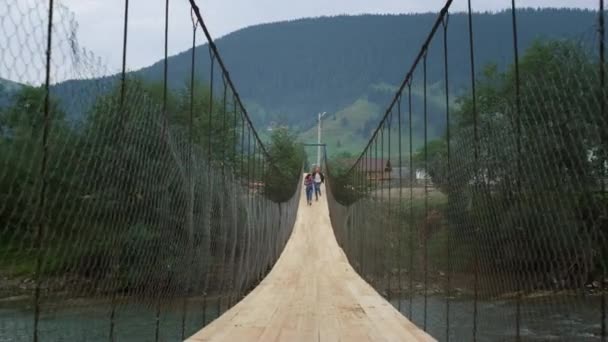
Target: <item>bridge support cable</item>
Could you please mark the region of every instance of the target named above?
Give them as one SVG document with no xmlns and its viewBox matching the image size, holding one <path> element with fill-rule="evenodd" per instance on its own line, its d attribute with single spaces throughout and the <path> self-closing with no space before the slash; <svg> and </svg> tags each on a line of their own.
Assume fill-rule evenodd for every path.
<svg viewBox="0 0 608 342">
<path fill-rule="evenodd" d="M 49 154 L 49 147 L 48 143 L 51 119 L 51 92 L 50 88 L 51 84 L 51 70 L 53 35 L 54 1 L 49 0 L 48 5 L 48 21 L 46 35 L 46 54 L 45 69 L 44 92 L 43 117 L 42 121 L 43 127 L 41 143 L 42 156 L 39 168 L 39 176 L 38 180 L 39 188 L 39 193 L 35 208 L 36 218 L 36 227 L 34 248 L 37 252 L 34 276 L 35 278 L 33 327 L 33 342 L 39 341 L 39 333 L 38 335 L 41 309 L 42 274 L 42 267 L 45 250 L 45 240 L 47 232 L 46 210 L 47 187 L 48 177 L 47 173 Z"/>
<path fill-rule="evenodd" d="M 513 45 L 515 76 L 514 80 L 515 84 L 515 106 L 516 136 L 516 159 L 517 169 L 515 177 L 516 187 L 516 202 L 518 217 L 515 223 L 516 227 L 521 225 L 519 221 L 522 215 L 521 200 L 522 189 L 521 185 L 522 165 L 521 130 L 522 121 L 521 118 L 520 75 L 519 62 L 519 50 L 516 9 L 516 1 L 512 0 L 511 3 L 512 30 L 513 34 Z M 518 281 L 517 291 L 515 321 L 516 337 L 516 341 L 521 341 L 521 293 L 523 289 Z"/>
<path fill-rule="evenodd" d="M 598 18 L 599 44 L 599 90 L 598 94 L 600 105 L 600 116 L 606 119 L 606 84 L 605 35 L 606 31 L 605 24 L 605 4 L 604 0 L 599 0 Z M 607 287 L 606 280 L 608 277 L 608 267 L 607 263 L 608 257 L 608 252 L 604 249 L 602 255 L 603 262 L 601 267 L 602 269 L 602 277 L 604 280 L 601 287 L 600 313 L 601 338 L 603 342 L 608 340 L 607 322 L 608 318 L 607 313 L 607 304 L 606 293 Z M 608 171 L 606 166 L 603 171 L 603 179 L 600 190 L 603 198 L 608 198 L 606 181 L 608 178 Z M 601 127 L 601 140 L 604 146 L 608 146 L 608 125 L 604 125 L 603 130 Z M 605 228 L 600 234 L 600 240 L 604 245 L 608 244 L 608 233 Z M 608 159 L 608 148 L 605 149 L 604 154 L 601 158 L 605 164 Z M 608 217 L 608 210 L 605 205 L 603 212 L 603 217 Z"/>
<path fill-rule="evenodd" d="M 402 313 L 402 300 L 401 296 L 403 292 L 402 275 L 404 267 L 403 262 L 404 258 L 403 253 L 403 234 L 401 233 L 404 229 L 404 223 L 401 219 L 401 214 L 404 209 L 402 205 L 403 201 L 403 167 L 402 169 L 403 161 L 403 153 L 402 137 L 403 133 L 402 118 L 402 98 L 400 95 L 397 104 L 397 125 L 398 161 L 399 165 L 398 174 L 398 186 L 399 188 L 397 210 L 396 214 L 398 218 L 397 225 L 397 230 L 396 232 L 398 241 L 397 252 L 397 270 L 398 281 L 398 310 Z"/>
<path fill-rule="evenodd" d="M 160 135 L 160 139 L 165 139 L 166 134 L 168 134 L 169 126 L 168 97 L 168 71 L 169 67 L 168 62 L 169 52 L 168 54 L 169 36 L 169 8 L 170 0 L 165 0 L 164 21 L 164 47 L 163 70 L 163 77 L 162 108 L 162 130 Z M 161 282 L 156 287 L 156 302 L 155 325 L 155 336 L 154 341 L 158 342 L 160 338 L 160 325 L 161 319 L 163 290 L 166 288 Z M 163 144 L 163 149 L 166 148 Z M 163 270 L 159 272 L 166 272 Z M 162 278 L 166 278 L 167 275 Z"/>
<path fill-rule="evenodd" d="M 424 170 L 429 170 L 428 155 L 428 85 L 428 66 L 428 49 L 423 56 L 423 121 L 424 143 Z M 428 311 L 428 242 L 425 236 L 422 241 L 423 247 L 423 266 L 424 278 L 423 282 L 424 290 L 423 328 L 426 332 L 429 326 L 427 325 Z M 425 173 L 424 178 L 424 216 L 429 217 L 429 190 L 428 177 Z M 424 236 L 429 231 L 428 221 L 425 220 L 422 227 Z"/>
<path fill-rule="evenodd" d="M 471 0 L 467 0 L 467 13 L 468 29 L 470 72 L 471 84 L 471 106 L 473 126 L 473 182 L 474 187 L 473 192 L 473 203 L 475 199 L 479 186 L 480 176 L 479 153 L 480 149 L 479 144 L 478 121 L 476 86 L 475 57 L 473 19 Z M 474 274 L 473 281 L 473 309 L 472 338 L 473 342 L 477 341 L 478 306 L 479 292 L 479 248 L 473 247 L 473 269 Z M 479 240 L 478 233 L 478 222 L 473 221 L 471 229 L 476 240 Z"/>
<path fill-rule="evenodd" d="M 379 199 L 378 195 L 380 183 L 383 179 L 384 176 L 383 171 L 384 166 L 381 160 L 379 160 L 380 153 L 379 152 L 379 145 L 380 133 L 374 138 L 373 147 L 374 154 L 373 165 L 373 169 L 377 175 L 373 182 L 373 192 L 374 196 L 373 201 L 373 208 L 375 212 L 380 211 L 382 207 L 379 204 Z M 382 269 L 382 265 L 378 262 L 380 253 L 379 248 L 380 234 L 372 227 L 368 227 L 371 231 L 370 234 L 373 240 L 373 258 L 371 278 L 370 280 L 372 285 L 378 287 L 379 283 L 378 279 Z M 378 132 L 381 133 L 382 129 Z"/>
<path fill-rule="evenodd" d="M 446 158 L 447 190 L 448 194 L 447 203 L 447 213 L 448 217 L 453 216 L 452 210 L 453 208 L 452 202 L 453 200 L 452 196 L 453 192 L 451 156 L 451 141 L 450 130 L 451 122 L 450 118 L 449 75 L 448 43 L 449 11 L 444 18 L 443 25 L 444 78 L 445 104 L 446 139 Z M 451 278 L 452 266 L 451 253 L 452 235 L 455 228 L 449 221 L 446 224 L 447 235 L 446 242 L 446 286 L 445 290 L 446 306 L 446 315 L 445 320 L 446 332 L 445 337 L 448 342 L 450 338 L 450 310 L 451 288 Z"/>
<path fill-rule="evenodd" d="M 120 76 L 120 88 L 119 109 L 121 116 L 125 115 L 125 104 L 127 81 L 127 73 L 126 69 L 127 65 L 128 39 L 129 7 L 129 0 L 125 0 L 124 5 L 123 27 L 122 46 L 122 60 Z M 110 342 L 115 340 L 114 334 L 117 304 L 117 298 L 118 294 L 115 290 L 112 296 L 110 306 L 109 338 Z M 119 288 L 121 282 L 117 276 L 121 266 L 119 261 L 117 248 L 114 245 L 112 254 L 113 273 L 111 277 L 117 284 L 117 288 Z M 124 131 L 123 120 L 120 121 L 120 129 L 118 135 L 118 139 L 120 142 L 123 138 Z M 120 222 L 124 222 L 124 218 L 122 216 Z"/>
<path fill-rule="evenodd" d="M 392 200 L 391 202 L 392 192 L 392 184 L 393 182 L 392 171 L 391 169 L 388 178 L 388 197 L 387 201 L 388 211 L 388 224 L 390 228 L 389 231 L 392 236 L 396 236 L 395 221 L 393 217 L 395 211 L 392 206 Z M 387 296 L 387 300 L 390 302 L 392 298 L 391 294 L 392 286 L 393 271 L 395 265 L 394 260 L 395 254 L 386 253 L 386 268 L 388 276 L 386 290 Z M 394 159 L 392 159 L 391 148 L 392 141 L 391 140 L 391 126 L 393 118 L 393 114 L 392 110 L 388 120 L 387 129 L 387 159 L 389 164 L 394 164 Z"/>
<path fill-rule="evenodd" d="M 190 54 L 191 55 L 189 93 L 188 130 L 188 152 L 187 175 L 188 179 L 187 184 L 187 209 L 188 245 L 187 249 L 188 257 L 188 267 L 193 267 L 195 262 L 194 257 L 194 199 L 193 164 L 194 118 L 195 91 L 196 59 L 196 46 L 197 38 L 198 22 L 192 15 L 192 42 Z M 192 274 L 187 274 L 187 287 L 185 290 L 185 295 L 182 301 L 182 306 L 181 339 L 184 340 L 187 338 L 186 331 L 186 322 L 188 318 L 188 302 L 187 298 L 191 295 L 192 287 Z"/>
<path fill-rule="evenodd" d="M 375 268 L 380 271 L 377 276 L 379 287 L 385 284 L 390 277 L 390 273 L 387 273 L 387 260 L 388 256 L 383 252 L 382 255 L 378 256 L 379 260 L 379 264 Z M 385 165 L 389 163 L 385 157 L 385 128 L 383 127 L 380 134 L 380 159 L 382 163 L 381 166 L 384 170 Z M 379 208 L 384 208 L 385 196 L 385 190 L 386 184 L 385 184 L 387 176 L 385 176 L 377 183 L 380 188 L 380 195 L 378 199 L 377 204 Z M 377 253 L 380 254 L 380 248 L 382 242 L 380 234 L 375 234 L 377 242 Z M 387 215 L 390 215 L 390 207 L 386 207 L 387 209 L 386 211 Z M 387 227 L 390 234 L 390 222 Z M 386 289 L 384 291 L 384 296 L 387 296 Z"/>
<path fill-rule="evenodd" d="M 409 151 L 409 196 L 409 245 L 409 279 L 408 294 L 409 298 L 408 313 L 408 318 L 413 319 L 413 309 L 414 287 L 413 283 L 415 275 L 414 264 L 414 194 L 414 189 L 413 185 L 414 183 L 415 171 L 413 159 L 413 122 L 412 99 L 412 83 L 410 79 L 407 85 L 408 93 L 408 124 L 409 132 L 408 130 L 409 144 L 408 143 Z"/>
</svg>

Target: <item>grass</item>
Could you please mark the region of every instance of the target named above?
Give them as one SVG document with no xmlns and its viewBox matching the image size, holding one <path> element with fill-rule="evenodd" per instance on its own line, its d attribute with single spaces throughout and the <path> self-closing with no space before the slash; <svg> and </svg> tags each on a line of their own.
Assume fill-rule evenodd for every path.
<svg viewBox="0 0 608 342">
<path fill-rule="evenodd" d="M 367 138 L 363 136 L 359 133 L 371 115 L 380 111 L 378 106 L 364 99 L 359 99 L 348 107 L 336 113 L 330 114 L 323 122 L 323 142 L 328 145 L 328 150 L 333 153 L 345 151 L 353 153 L 358 150 L 361 150 L 365 145 Z M 316 143 L 317 139 L 317 125 L 300 134 L 300 140 L 307 143 Z"/>
<path fill-rule="evenodd" d="M 32 248 L 33 243 L 30 241 L 23 243 L 11 243 L 6 240 L 1 240 L 0 245 L 0 274 L 5 277 L 19 278 L 26 277 L 34 277 L 38 255 L 38 251 Z M 90 248 L 85 250 L 77 243 L 70 242 L 68 243 L 61 243 L 55 242 L 55 246 L 46 246 L 43 257 L 44 265 L 41 271 L 43 276 L 52 276 L 60 274 L 70 265 L 74 264 L 80 257 L 92 252 Z M 67 249 L 71 252 L 66 253 Z"/>
<path fill-rule="evenodd" d="M 389 103 L 379 104 L 369 101 L 365 95 L 347 107 L 334 113 L 330 113 L 323 121 L 323 143 L 327 144 L 328 153 L 330 156 L 346 152 L 356 156 L 361 152 L 370 139 Z M 445 106 L 445 100 L 441 83 L 429 86 L 427 96 L 429 107 L 429 115 L 442 117 Z M 424 122 L 421 108 L 415 107 L 413 111 L 413 150 L 415 151 L 423 145 L 423 132 Z M 408 105 L 407 107 L 407 96 L 402 102 L 402 139 L 401 146 L 403 159 L 409 154 L 409 139 L 407 129 Z M 394 159 L 398 157 L 399 146 L 398 141 L 398 121 L 396 107 L 391 125 L 390 157 Z M 307 143 L 317 143 L 317 125 L 299 134 L 300 141 Z M 395 87 L 384 83 L 370 86 L 370 88 L 392 94 L 396 91 Z M 412 89 L 412 95 L 416 103 L 422 103 L 423 95 L 423 88 L 415 85 Z M 436 138 L 442 132 L 430 122 L 428 140 Z M 384 159 L 389 157 L 388 130 L 384 131 Z M 381 157 L 381 142 L 378 138 L 378 157 Z M 368 122 L 371 118 L 376 118 L 370 128 Z"/>
</svg>

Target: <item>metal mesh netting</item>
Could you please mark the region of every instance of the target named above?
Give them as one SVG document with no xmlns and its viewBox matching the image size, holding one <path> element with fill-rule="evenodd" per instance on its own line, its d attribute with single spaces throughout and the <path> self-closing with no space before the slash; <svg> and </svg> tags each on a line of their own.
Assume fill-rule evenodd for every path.
<svg viewBox="0 0 608 342">
<path fill-rule="evenodd" d="M 337 238 L 355 270 L 416 324 L 441 341 L 499 341 L 515 339 L 525 341 L 593 341 L 606 339 L 606 292 L 608 208 L 608 118 L 605 111 L 607 99 L 604 83 L 603 18 L 593 27 L 600 35 L 585 34 L 579 41 L 561 40 L 540 40 L 528 47 L 504 69 L 491 64 L 478 73 L 471 67 L 472 81 L 466 92 L 456 93 L 449 77 L 453 65 L 448 43 L 453 28 L 467 29 L 462 25 L 450 26 L 447 11 L 450 5 L 448 1 L 420 54 L 365 150 L 355 162 L 341 159 L 328 160 L 330 213 Z M 430 82 L 430 70 L 439 68 L 443 74 L 440 84 Z M 438 120 L 444 124 L 441 134 L 433 136 L 430 126 Z M 478 52 L 474 48 L 474 20 L 470 20 L 472 58 Z M 517 38 L 516 13 L 513 9 L 513 37 Z M 441 61 L 440 65 L 431 66 L 430 61 Z"/>
<path fill-rule="evenodd" d="M 192 79 L 181 89 L 168 89 L 166 78 L 152 84 L 124 71 L 114 76 L 91 54 L 80 49 L 75 39 L 76 22 L 64 6 L 12 0 L 0 2 L 0 232 L 0 341 L 103 341 L 109 340 L 152 341 L 174 341 L 186 338 L 236 303 L 263 278 L 280 255 L 294 224 L 298 201 L 300 173 L 278 169 L 272 161 L 273 146 L 264 146 L 253 127 L 229 79 L 216 50 L 210 49 L 211 69 L 206 75 L 208 85 L 196 80 L 193 55 Z M 203 23 L 195 20 L 194 44 L 197 30 Z M 47 26 L 52 13 L 53 27 Z"/>
</svg>

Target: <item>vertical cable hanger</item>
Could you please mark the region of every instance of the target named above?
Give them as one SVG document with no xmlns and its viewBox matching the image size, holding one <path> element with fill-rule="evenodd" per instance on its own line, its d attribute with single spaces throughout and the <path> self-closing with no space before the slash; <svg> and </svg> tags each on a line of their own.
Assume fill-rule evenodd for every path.
<svg viewBox="0 0 608 342">
<path fill-rule="evenodd" d="M 373 162 L 375 177 L 373 186 L 374 190 L 373 192 L 374 204 L 375 210 L 378 210 L 378 198 L 379 177 L 383 176 L 381 161 L 379 162 L 378 155 L 379 157 L 378 138 L 377 134 L 374 139 L 374 158 Z M 373 258 L 374 256 L 373 267 L 374 267 L 371 273 L 374 282 L 378 279 L 376 279 L 378 271 L 378 253 L 379 255 L 378 246 L 378 234 L 374 234 L 373 241 Z M 380 175 L 378 175 L 379 171 L 380 168 Z"/>
<path fill-rule="evenodd" d="M 46 234 L 46 195 L 47 181 L 48 153 L 49 149 L 48 142 L 51 121 L 50 100 L 51 67 L 52 59 L 52 46 L 53 24 L 54 4 L 54 0 L 49 0 L 47 35 L 47 42 L 45 72 L 43 120 L 42 145 L 42 160 L 40 165 L 39 176 L 40 186 L 36 209 L 37 221 L 34 248 L 37 252 L 35 271 L 34 305 L 33 342 L 39 342 L 39 325 L 41 306 L 42 269 L 44 250 L 44 241 Z"/>
<path fill-rule="evenodd" d="M 403 169 L 402 146 L 402 112 L 401 108 L 402 102 L 402 95 L 400 92 L 397 104 L 398 132 L 398 160 L 399 168 L 398 175 L 399 179 L 398 184 L 399 188 L 398 197 L 398 208 L 397 215 L 400 216 L 401 210 L 401 205 L 403 202 L 403 175 L 402 171 Z M 402 296 L 402 273 L 403 267 L 402 242 L 403 230 L 404 226 L 400 220 L 398 220 L 398 245 L 397 250 L 398 270 L 398 292 L 400 298 Z M 398 311 L 402 313 L 402 299 L 399 298 L 398 305 Z"/>
<path fill-rule="evenodd" d="M 518 215 L 516 222 L 519 227 L 521 224 L 522 205 L 521 200 L 522 153 L 521 138 L 521 109 L 520 86 L 519 54 L 516 9 L 516 5 L 515 0 L 511 0 L 511 7 L 512 27 L 515 75 L 515 98 L 516 132 L 517 158 L 516 159 L 517 168 L 516 187 L 517 197 L 516 201 Z M 515 321 L 516 327 L 516 340 L 521 341 L 521 289 L 520 283 L 518 280 L 517 291 Z"/>
<path fill-rule="evenodd" d="M 446 122 L 447 166 L 448 193 L 447 202 L 448 213 L 447 228 L 446 251 L 446 328 L 446 341 L 449 341 L 450 337 L 450 316 L 451 276 L 451 248 L 452 228 L 449 223 L 450 211 L 452 208 L 452 202 L 451 198 L 453 194 L 452 183 L 451 154 L 450 147 L 451 143 L 450 126 L 450 113 L 449 80 L 448 40 L 449 13 L 447 13 L 443 21 L 443 38 L 444 60 L 445 105 L 446 107 Z"/>
<path fill-rule="evenodd" d="M 214 104 L 213 106 L 214 98 L 214 84 L 215 64 L 216 56 L 211 48 L 209 48 L 210 68 L 209 90 L 208 123 L 207 131 L 208 133 L 208 142 L 207 157 L 208 163 L 207 167 L 209 172 L 211 171 L 212 157 L 213 127 L 213 116 Z"/>
<path fill-rule="evenodd" d="M 378 204 L 381 209 L 383 209 L 384 199 L 384 191 L 385 183 L 384 185 L 386 175 L 385 174 L 386 167 L 385 160 L 385 156 L 384 152 L 385 140 L 384 142 L 386 119 L 381 125 L 380 136 L 381 152 L 380 161 L 379 159 L 380 179 L 379 185 L 380 189 L 380 194 Z M 380 261 L 380 267 L 385 266 L 386 259 L 383 256 Z M 386 270 L 384 269 L 380 269 L 380 274 L 379 279 L 383 276 Z M 377 242 L 381 242 L 380 236 L 381 235 L 377 234 L 378 237 Z"/>
<path fill-rule="evenodd" d="M 471 90 L 473 116 L 474 152 L 474 195 L 478 189 L 479 173 L 480 166 L 479 163 L 479 143 L 478 120 L 476 88 L 475 71 L 475 59 L 474 48 L 472 11 L 471 0 L 467 0 L 468 9 L 467 13 L 468 21 L 469 48 L 470 66 Z M 473 288 L 474 293 L 473 308 L 473 342 L 477 341 L 478 300 L 479 296 L 478 292 L 479 266 L 479 247 L 475 245 L 473 250 L 474 256 L 474 281 Z M 474 242 L 479 243 L 478 230 L 475 223 L 472 228 L 474 231 Z"/>
<path fill-rule="evenodd" d="M 163 95 L 162 104 L 163 122 L 162 126 L 161 139 L 166 139 L 169 133 L 168 130 L 169 126 L 168 101 L 168 51 L 169 29 L 169 0 L 165 0 L 165 18 L 164 41 L 163 77 Z M 155 324 L 155 341 L 158 342 L 160 337 L 161 304 L 161 291 L 159 290 L 157 296 Z"/>
<path fill-rule="evenodd" d="M 194 202 L 193 155 L 194 131 L 193 133 L 194 121 L 195 87 L 196 63 L 196 42 L 198 21 L 191 12 L 192 24 L 192 38 L 191 57 L 190 76 L 189 109 L 188 144 L 188 168 L 187 173 L 188 181 L 188 217 L 187 221 L 188 229 L 188 255 L 189 265 L 193 267 L 194 259 L 194 248 L 193 244 L 194 234 Z M 191 294 L 192 290 L 192 277 L 189 273 L 186 291 L 186 295 L 182 303 L 182 321 L 181 334 L 182 340 L 186 340 L 186 324 L 188 309 L 188 298 Z"/>
<path fill-rule="evenodd" d="M 424 209 L 425 217 L 428 217 L 429 210 L 428 205 L 428 175 L 427 177 L 428 169 L 428 111 L 427 76 L 427 64 L 428 60 L 427 55 L 428 50 L 425 50 L 423 58 L 423 102 L 424 110 L 423 108 L 424 122 Z M 424 312 L 423 327 L 425 331 L 427 331 L 428 289 L 428 243 L 427 239 L 428 231 L 428 223 L 426 219 L 423 227 L 424 231 L 423 238 L 423 242 L 424 278 Z"/>
<path fill-rule="evenodd" d="M 389 169 L 388 182 L 388 212 L 389 232 L 394 236 L 395 230 L 392 217 L 393 211 L 391 205 L 392 169 L 393 167 L 391 162 L 391 127 L 393 115 L 393 111 L 392 111 L 388 118 L 387 133 L 388 131 L 387 163 L 390 163 L 390 168 L 387 167 Z M 387 270 L 388 282 L 387 291 L 386 291 L 389 302 L 391 298 L 391 281 L 392 275 L 391 268 L 390 256 L 387 252 L 387 257 L 385 262 L 387 263 Z"/>
<path fill-rule="evenodd" d="M 120 135 L 124 129 L 125 121 L 125 110 L 124 106 L 126 94 L 127 83 L 126 69 L 128 42 L 128 31 L 129 7 L 129 0 L 125 0 L 124 7 L 122 46 L 122 60 L 120 82 L 120 87 L 119 110 L 122 117 L 119 134 Z M 110 315 L 109 340 L 114 342 L 114 334 L 117 302 L 116 304 L 117 291 L 113 290 L 110 306 Z M 117 256 L 116 257 L 117 252 L 113 250 L 113 255 L 112 257 L 115 269 L 121 267 L 116 260 Z M 116 272 L 119 270 L 115 270 L 112 272 Z M 115 273 L 113 277 L 116 277 Z"/>
<path fill-rule="evenodd" d="M 227 84 L 226 77 L 224 76 L 222 77 L 223 85 L 223 97 L 222 102 L 223 100 L 222 117 L 222 132 L 221 137 L 227 136 Z M 221 139 L 222 155 L 222 162 L 221 166 L 222 178 L 223 182 L 225 182 L 225 169 L 226 165 L 225 161 L 226 157 L 226 141 L 223 139 Z"/>
<path fill-rule="evenodd" d="M 410 79 L 407 84 L 408 94 L 408 124 L 409 130 L 408 134 L 409 140 L 409 179 L 410 183 L 409 185 L 410 189 L 409 208 L 409 249 L 410 253 L 409 260 L 409 297 L 408 318 L 413 319 L 413 298 L 414 294 L 413 279 L 415 273 L 413 260 L 414 258 L 414 223 L 413 200 L 413 196 L 414 178 L 416 170 L 413 161 L 413 143 L 412 102 L 412 79 Z"/>
<path fill-rule="evenodd" d="M 163 97 L 162 101 L 163 121 L 163 125 L 162 136 L 164 137 L 167 132 L 166 131 L 168 127 L 167 99 L 168 97 L 168 51 L 169 29 L 169 0 L 165 0 L 165 16 L 164 39 L 164 46 L 163 69 Z"/>
<path fill-rule="evenodd" d="M 213 159 L 212 155 L 213 127 L 213 112 L 214 108 L 213 104 L 214 100 L 214 86 L 215 64 L 215 55 L 209 46 L 208 52 L 210 61 L 209 78 L 209 91 L 206 135 L 207 133 L 207 180 L 203 206 L 207 214 L 206 226 L 209 232 L 211 232 L 212 217 L 212 210 L 213 206 L 212 201 L 212 191 L 213 182 L 211 176 Z M 204 285 L 202 307 L 203 313 L 203 324 L 206 325 L 207 321 L 206 313 L 207 311 L 207 305 L 208 275 L 206 273 L 205 287 Z M 211 233 L 206 239 L 210 241 L 205 242 L 209 249 L 211 248 Z M 208 266 L 205 268 L 207 273 L 209 273 L 211 268 Z M 201 25 L 200 18 L 198 20 Z"/>
<path fill-rule="evenodd" d="M 241 177 L 240 171 L 237 164 L 238 145 L 238 133 L 239 129 L 238 122 L 238 113 L 236 98 L 233 93 L 233 143 L 231 163 L 232 172 L 232 176 L 235 184 L 237 183 L 236 180 L 237 177 Z M 236 272 L 238 271 L 238 267 L 234 267 L 230 293 L 229 300 L 229 305 L 232 307 L 238 296 L 236 293 L 237 285 L 237 277 Z M 238 199 L 234 201 L 235 209 L 234 231 L 238 236 L 238 227 L 240 222 L 239 218 L 238 209 Z M 239 239 L 235 236 L 235 243 L 234 247 L 233 254 L 236 255 L 236 242 Z"/>
<path fill-rule="evenodd" d="M 600 111 L 600 118 L 604 119 L 606 118 L 605 79 L 606 77 L 605 66 L 605 5 L 604 0 L 599 0 L 599 14 L 598 18 L 599 42 L 599 69 L 600 89 L 599 93 Z M 607 274 L 605 261 L 602 264 L 602 278 L 600 307 L 601 317 L 601 337 L 602 341 L 607 341 L 607 331 L 606 322 L 607 318 L 606 297 L 606 280 Z M 604 144 L 608 144 L 608 138 L 607 133 L 604 128 L 602 131 L 602 141 Z M 604 197 L 606 195 L 606 181 L 601 181 L 601 191 Z M 606 232 L 603 232 L 602 240 L 605 244 L 606 241 Z M 605 180 L 608 177 L 605 169 L 603 175 Z M 604 210 L 604 215 L 608 214 L 605 207 Z M 606 260 L 605 255 L 604 254 L 602 260 Z"/>
</svg>

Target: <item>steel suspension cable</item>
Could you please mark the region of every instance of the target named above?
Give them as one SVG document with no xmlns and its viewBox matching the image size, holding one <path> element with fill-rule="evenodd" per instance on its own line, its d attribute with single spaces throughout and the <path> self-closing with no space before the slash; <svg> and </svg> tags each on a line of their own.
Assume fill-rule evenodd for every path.
<svg viewBox="0 0 608 342">
<path fill-rule="evenodd" d="M 277 168 L 274 161 L 271 157 L 254 127 L 249 115 L 231 78 L 227 68 L 208 29 L 202 16 L 199 8 L 195 0 L 188 0 L 192 10 L 199 23 L 208 42 L 210 53 L 214 56 L 214 60 L 216 60 L 228 85 L 237 101 L 240 110 L 245 120 L 252 129 L 255 140 L 260 144 L 260 149 L 267 159 L 271 162 L 274 173 L 275 172 L 279 175 L 284 176 L 281 170 Z"/>
<path fill-rule="evenodd" d="M 447 0 L 442 8 L 422 46 L 413 63 L 402 82 L 380 121 L 379 125 L 377 126 L 367 144 L 364 148 L 363 151 L 368 149 L 377 135 L 382 125 L 397 102 L 398 97 L 404 90 L 407 85 L 410 81 L 419 64 L 427 54 L 431 42 L 442 23 L 444 18 L 447 14 L 449 9 L 452 4 L 453 0 Z M 361 153 L 358 158 L 353 164 L 349 170 L 349 174 L 353 170 L 355 165 L 363 158 L 363 153 Z"/>
</svg>

